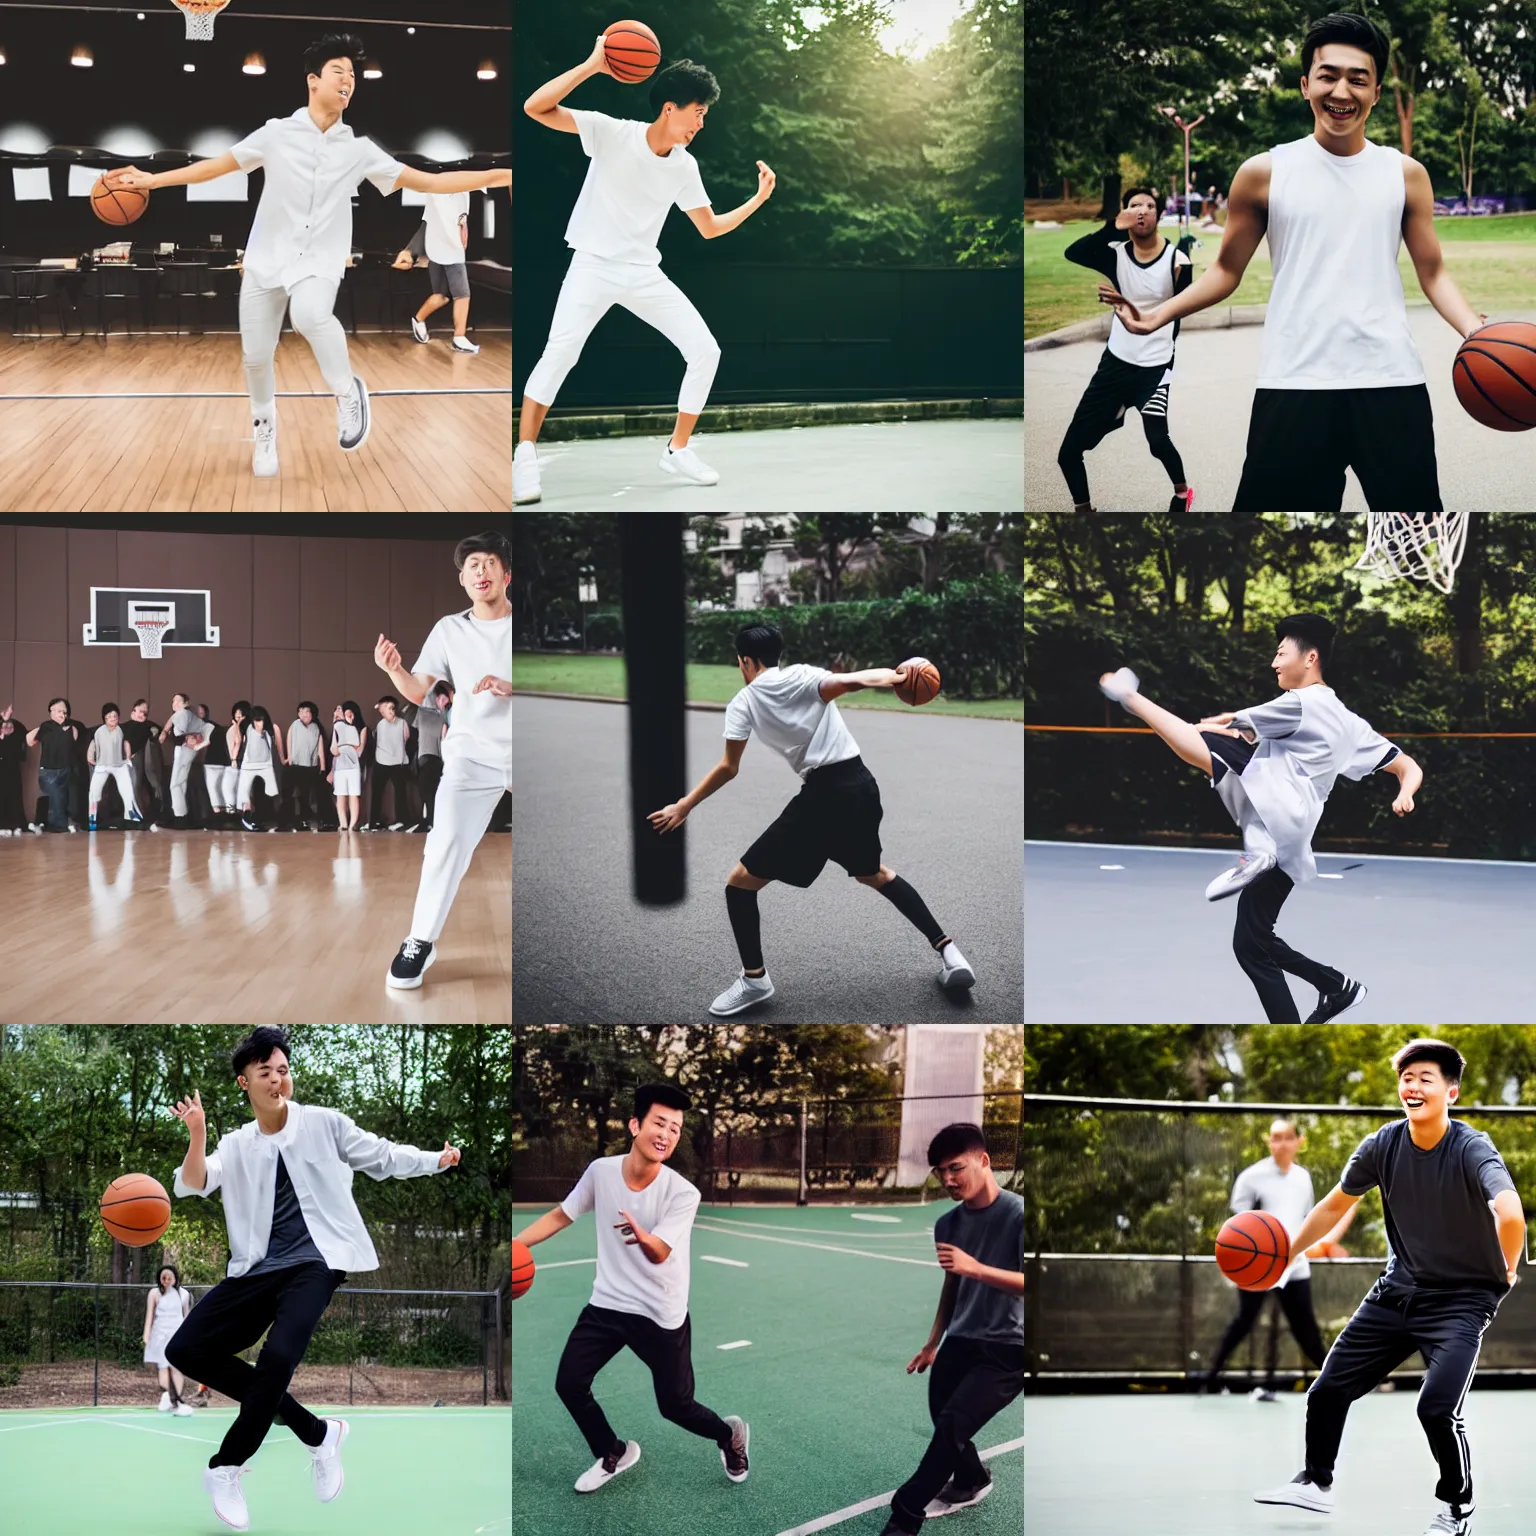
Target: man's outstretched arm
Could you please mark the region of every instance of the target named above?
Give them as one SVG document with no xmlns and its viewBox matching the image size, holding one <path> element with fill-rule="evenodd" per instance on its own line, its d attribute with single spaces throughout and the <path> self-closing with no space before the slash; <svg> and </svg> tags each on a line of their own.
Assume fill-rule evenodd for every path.
<svg viewBox="0 0 1536 1536">
<path fill-rule="evenodd" d="M 1414 795 L 1423 783 L 1423 772 L 1415 760 L 1405 753 L 1400 751 L 1382 770 L 1398 778 L 1401 786 L 1392 806 L 1395 813 L 1401 816 L 1414 811 Z"/>
<path fill-rule="evenodd" d="M 760 159 L 757 163 L 759 177 L 758 190 L 754 196 L 728 213 L 717 216 L 710 205 L 688 210 L 688 216 L 707 240 L 730 232 L 742 223 L 771 197 L 776 184 L 776 174 Z"/>
<path fill-rule="evenodd" d="M 723 759 L 703 777 L 697 786 L 680 800 L 649 815 L 647 819 L 658 832 L 664 833 L 682 825 L 693 808 L 736 776 L 747 743 L 746 739 L 734 740 L 726 739 Z"/>
</svg>

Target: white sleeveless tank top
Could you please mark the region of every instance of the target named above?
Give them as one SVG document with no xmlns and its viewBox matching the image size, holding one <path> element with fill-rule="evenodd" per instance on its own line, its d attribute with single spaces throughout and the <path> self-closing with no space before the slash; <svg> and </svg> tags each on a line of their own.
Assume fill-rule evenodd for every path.
<svg viewBox="0 0 1536 1536">
<path fill-rule="evenodd" d="M 1405 203 L 1404 158 L 1398 150 L 1367 142 L 1361 154 L 1335 157 L 1310 137 L 1273 148 L 1267 233 L 1274 274 L 1261 348 L 1257 388 L 1318 390 L 1396 387 L 1425 383 L 1425 373 L 1409 330 L 1397 258 Z"/>
</svg>

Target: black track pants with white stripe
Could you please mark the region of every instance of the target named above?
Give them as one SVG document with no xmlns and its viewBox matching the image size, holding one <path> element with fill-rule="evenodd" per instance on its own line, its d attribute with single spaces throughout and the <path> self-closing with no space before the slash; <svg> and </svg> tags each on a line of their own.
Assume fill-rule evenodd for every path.
<svg viewBox="0 0 1536 1536">
<path fill-rule="evenodd" d="M 1318 1484 L 1331 1484 L 1346 1416 L 1352 1403 L 1370 1392 L 1394 1369 L 1416 1351 L 1421 1353 L 1427 1369 L 1416 1409 L 1440 1472 L 1434 1495 L 1443 1501 L 1470 1507 L 1473 1501 L 1470 1455 L 1462 1415 L 1484 1332 L 1497 1312 L 1500 1288 L 1403 1292 L 1377 1285 L 1351 1318 L 1329 1352 L 1322 1370 L 1307 1393 L 1306 1470 Z"/>
</svg>

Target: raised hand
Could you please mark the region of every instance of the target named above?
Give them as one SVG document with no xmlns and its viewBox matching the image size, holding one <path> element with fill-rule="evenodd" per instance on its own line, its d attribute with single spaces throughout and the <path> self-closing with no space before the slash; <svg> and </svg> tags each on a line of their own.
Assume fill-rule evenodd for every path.
<svg viewBox="0 0 1536 1536">
<path fill-rule="evenodd" d="M 183 1121 L 191 1137 L 195 1138 L 206 1133 L 205 1112 L 200 1100 L 200 1090 L 196 1090 L 191 1098 L 179 1100 L 172 1110 L 173 1114 Z"/>
<path fill-rule="evenodd" d="M 452 1146 L 445 1140 L 444 1149 L 438 1164 L 439 1169 L 445 1169 L 459 1164 L 461 1155 L 460 1150 Z"/>
<path fill-rule="evenodd" d="M 772 195 L 776 184 L 776 175 L 763 161 L 759 160 L 756 163 L 758 170 L 758 196 L 760 200 L 765 201 Z"/>
<path fill-rule="evenodd" d="M 375 647 L 374 658 L 377 665 L 387 673 L 401 668 L 401 656 L 398 648 L 381 633 Z"/>
</svg>

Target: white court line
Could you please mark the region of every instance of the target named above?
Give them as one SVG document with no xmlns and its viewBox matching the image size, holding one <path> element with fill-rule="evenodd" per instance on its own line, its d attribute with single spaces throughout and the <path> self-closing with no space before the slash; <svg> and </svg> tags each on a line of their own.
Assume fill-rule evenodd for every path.
<svg viewBox="0 0 1536 1536">
<path fill-rule="evenodd" d="M 820 1243 L 800 1242 L 787 1238 L 749 1232 L 731 1232 L 727 1229 L 708 1226 L 696 1219 L 695 1229 L 735 1235 L 745 1240 L 762 1241 L 813 1249 L 818 1251 L 841 1253 L 863 1258 L 929 1267 L 940 1267 L 935 1259 L 919 1259 L 887 1254 L 871 1253 L 861 1250 Z"/>
<path fill-rule="evenodd" d="M 541 1271 L 554 1268 L 573 1267 L 585 1265 L 595 1265 L 596 1261 L 595 1256 L 589 1259 L 579 1259 L 564 1261 L 548 1261 L 537 1264 L 537 1269 Z"/>
<path fill-rule="evenodd" d="M 708 1254 L 702 1254 L 698 1256 L 702 1262 L 711 1262 L 732 1267 L 746 1268 L 751 1266 L 746 1262 Z"/>
<path fill-rule="evenodd" d="M 866 1500 L 779 1533 L 779 1536 L 809 1536 L 858 1516 L 873 1509 L 888 1506 L 896 1489 Z M 980 1458 L 985 1461 L 1022 1447 L 1025 1439 L 1021 1437 L 980 1452 Z"/>
<path fill-rule="evenodd" d="M 719 1350 L 733 1350 L 746 1347 L 751 1347 L 751 1341 L 747 1340 L 739 1340 L 721 1344 L 715 1347 Z"/>
<path fill-rule="evenodd" d="M 746 1230 L 755 1228 L 778 1233 L 788 1232 L 800 1235 L 826 1235 L 844 1237 L 854 1235 L 843 1229 L 787 1228 L 781 1223 L 734 1221 L 727 1217 L 721 1217 L 710 1214 L 699 1217 L 695 1221 L 706 1219 L 717 1223 L 717 1230 Z M 857 1233 L 861 1240 L 877 1238 L 905 1239 L 926 1238 L 930 1235 L 930 1230 L 910 1230 L 894 1233 Z"/>
<path fill-rule="evenodd" d="M 900 1224 L 901 1218 L 883 1214 L 873 1214 L 854 1212 L 850 1216 L 851 1220 L 877 1223 Z"/>
<path fill-rule="evenodd" d="M 1393 863 L 1422 862 L 1437 865 L 1468 865 L 1476 867 L 1506 867 L 1531 871 L 1536 870 L 1536 864 L 1531 861 L 1461 858 L 1441 858 L 1430 856 L 1367 854 L 1317 853 L 1316 858 L 1349 859 L 1353 861 Z M 1045 848 L 1090 848 L 1141 853 L 1167 853 L 1218 856 L 1231 860 L 1234 850 L 1082 842 L 1041 839 L 1026 839 L 1024 845 Z"/>
</svg>

